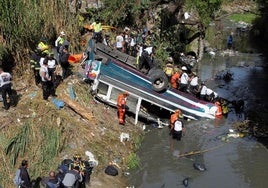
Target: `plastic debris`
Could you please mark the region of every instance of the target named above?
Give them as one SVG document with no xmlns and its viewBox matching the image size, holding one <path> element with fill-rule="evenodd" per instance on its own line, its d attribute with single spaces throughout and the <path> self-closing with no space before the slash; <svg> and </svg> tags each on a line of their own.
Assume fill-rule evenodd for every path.
<svg viewBox="0 0 268 188">
<path fill-rule="evenodd" d="M 75 100 L 76 96 L 76 95 L 72 86 L 71 84 L 69 87 L 69 94 L 71 99 L 74 100 Z"/>
<path fill-rule="evenodd" d="M 31 100 L 32 99 L 37 95 L 37 92 L 34 92 L 29 94 Z"/>
<path fill-rule="evenodd" d="M 126 133 L 122 132 L 120 135 L 120 142 L 129 141 L 130 138 L 128 133 Z"/>
<path fill-rule="evenodd" d="M 64 107 L 64 102 L 61 100 L 54 98 L 53 97 L 52 102 L 56 107 L 58 109 L 59 109 Z"/>
<path fill-rule="evenodd" d="M 89 158 L 88 162 L 89 161 L 91 165 L 92 166 L 94 167 L 98 165 L 98 162 L 95 158 L 93 154 L 89 151 L 85 151 L 85 155 L 89 157 Z"/>
</svg>

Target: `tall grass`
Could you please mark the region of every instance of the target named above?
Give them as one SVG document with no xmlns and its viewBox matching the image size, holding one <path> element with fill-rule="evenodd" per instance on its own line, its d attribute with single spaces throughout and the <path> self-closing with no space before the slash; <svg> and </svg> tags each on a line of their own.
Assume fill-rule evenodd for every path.
<svg viewBox="0 0 268 188">
<path fill-rule="evenodd" d="M 0 38 L 3 38 L 4 46 L 2 42 L 2 46 L 9 51 L 15 60 L 14 64 L 17 72 L 20 76 L 29 66 L 28 59 L 29 51 L 35 49 L 41 37 L 44 36 L 49 40 L 51 45 L 53 45 L 55 37 L 61 30 L 65 30 L 70 35 L 78 31 L 75 17 L 69 10 L 69 1 L 63 0 L 48 0 L 44 1 L 32 0 L 0 0 Z M 3 54 L 3 48 L 1 52 L 0 51 L 0 55 Z M 5 62 L 3 60 L 3 65 Z M 0 58 L 4 57 L 3 55 Z"/>
</svg>

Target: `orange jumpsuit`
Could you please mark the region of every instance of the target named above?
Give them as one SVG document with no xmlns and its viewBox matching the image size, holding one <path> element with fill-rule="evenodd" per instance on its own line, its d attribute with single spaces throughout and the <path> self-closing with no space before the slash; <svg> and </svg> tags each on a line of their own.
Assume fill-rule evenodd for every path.
<svg viewBox="0 0 268 188">
<path fill-rule="evenodd" d="M 170 81 L 172 88 L 178 89 L 178 83 L 180 78 L 180 74 L 182 73 L 179 72 L 177 72 L 171 76 L 171 80 Z"/>
<path fill-rule="evenodd" d="M 221 118 L 222 116 L 222 108 L 219 102 L 215 102 L 215 106 L 217 107 L 217 111 L 216 111 L 215 115 L 217 118 Z"/>
<path fill-rule="evenodd" d="M 117 103 L 118 115 L 119 124 L 123 124 L 124 126 L 125 122 L 125 117 L 126 105 L 127 95 L 124 93 L 120 94 L 119 94 L 117 99 Z"/>
</svg>

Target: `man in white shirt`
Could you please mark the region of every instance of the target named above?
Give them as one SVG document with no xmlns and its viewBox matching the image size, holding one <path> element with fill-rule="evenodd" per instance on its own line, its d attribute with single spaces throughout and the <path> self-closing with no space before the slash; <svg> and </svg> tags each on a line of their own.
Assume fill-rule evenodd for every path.
<svg viewBox="0 0 268 188">
<path fill-rule="evenodd" d="M 216 97 L 217 99 L 218 94 L 211 89 L 209 88 L 207 88 L 206 93 L 206 100 L 212 102 L 213 102 Z"/>
<path fill-rule="evenodd" d="M 146 74 L 150 71 L 149 70 L 155 67 L 154 58 L 156 47 L 157 46 L 152 46 L 154 47 L 148 47 L 144 49 L 139 59 L 139 63 L 138 68 L 139 70 Z"/>
<path fill-rule="evenodd" d="M 179 90 L 183 92 L 186 92 L 188 88 L 188 85 L 189 77 L 186 71 L 187 71 L 187 70 L 186 66 L 182 66 L 182 74 L 180 79 Z"/>
<path fill-rule="evenodd" d="M 174 124 L 174 129 L 173 127 L 172 135 L 173 139 L 177 139 L 179 141 L 181 140 L 183 128 L 184 128 L 183 122 L 181 120 L 177 119 Z"/>
<path fill-rule="evenodd" d="M 125 40 L 124 42 L 123 32 L 120 32 L 119 35 L 116 36 L 116 49 L 122 52 L 124 52 L 124 44 Z"/>
<path fill-rule="evenodd" d="M 8 110 L 11 103 L 12 105 L 14 101 L 13 100 L 11 85 L 11 78 L 12 78 L 10 73 L 6 72 L 4 72 L 2 67 L 0 67 L 0 89 L 2 93 L 3 105 L 5 106 L 1 107 L 6 110 Z M 8 94 L 10 101 L 10 105 L 7 101 L 7 94 Z"/>
<path fill-rule="evenodd" d="M 204 82 L 201 83 L 200 92 L 200 99 L 202 100 L 206 100 L 206 96 L 207 92 L 206 89 L 207 91 L 207 87 Z"/>
<path fill-rule="evenodd" d="M 56 97 L 55 90 L 53 83 L 51 79 L 51 76 L 49 75 L 48 66 L 48 61 L 49 60 L 45 59 L 42 66 L 41 65 L 40 72 L 41 79 L 43 94 L 43 99 L 46 100 L 47 100 L 50 95 L 53 95 L 51 96 Z"/>
<path fill-rule="evenodd" d="M 199 88 L 198 79 L 199 78 L 196 73 L 197 72 L 192 72 L 192 77 L 190 79 L 190 84 L 189 88 L 190 92 L 191 93 L 196 96 L 198 92 Z"/>
</svg>

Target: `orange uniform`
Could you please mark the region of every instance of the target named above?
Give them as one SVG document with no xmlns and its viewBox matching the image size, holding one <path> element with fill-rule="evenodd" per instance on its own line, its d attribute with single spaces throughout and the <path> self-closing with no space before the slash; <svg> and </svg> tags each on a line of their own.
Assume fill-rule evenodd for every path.
<svg viewBox="0 0 268 188">
<path fill-rule="evenodd" d="M 180 110 L 175 110 L 175 113 L 172 114 L 170 118 L 170 129 L 173 130 L 175 121 L 179 118 L 182 117 L 182 114 Z"/>
<path fill-rule="evenodd" d="M 219 102 L 215 102 L 215 106 L 217 107 L 217 111 L 216 111 L 215 115 L 217 118 L 221 118 L 222 116 L 222 108 Z"/>
<path fill-rule="evenodd" d="M 119 124 L 123 124 L 124 126 L 125 122 L 125 114 L 126 108 L 127 96 L 129 95 L 128 92 L 124 92 L 126 93 L 122 93 L 118 95 L 117 102 L 118 116 Z"/>
<path fill-rule="evenodd" d="M 178 89 L 178 84 L 180 77 L 181 73 L 179 72 L 177 72 L 171 76 L 171 80 L 170 81 L 172 88 Z"/>
</svg>

